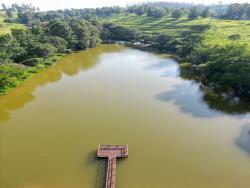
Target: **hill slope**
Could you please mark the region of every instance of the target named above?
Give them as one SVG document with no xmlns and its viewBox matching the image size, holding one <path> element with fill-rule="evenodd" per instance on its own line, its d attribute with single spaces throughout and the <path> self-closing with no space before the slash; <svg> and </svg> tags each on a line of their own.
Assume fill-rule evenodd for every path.
<svg viewBox="0 0 250 188">
<path fill-rule="evenodd" d="M 8 23 L 4 22 L 5 17 L 3 13 L 3 12 L 0 11 L 0 35 L 10 33 L 11 29 L 15 28 L 19 29 L 23 29 L 26 27 L 22 24 L 16 23 Z"/>
<path fill-rule="evenodd" d="M 138 16 L 135 14 L 120 14 L 110 18 L 108 21 L 127 28 L 135 28 L 141 31 L 146 34 L 157 33 L 161 33 L 173 35 L 177 34 L 183 31 L 190 31 L 192 26 L 199 25 L 209 25 L 210 27 L 204 34 L 204 42 L 208 44 L 213 44 L 224 45 L 232 42 L 228 37 L 232 35 L 239 34 L 242 38 L 236 42 L 239 43 L 243 43 L 249 45 L 250 50 L 250 21 L 236 21 L 220 20 L 209 18 L 203 18 L 192 20 L 186 19 L 188 18 L 175 19 L 171 17 L 164 17 L 159 19 L 155 18 L 148 17 L 144 15 L 142 16 Z"/>
</svg>

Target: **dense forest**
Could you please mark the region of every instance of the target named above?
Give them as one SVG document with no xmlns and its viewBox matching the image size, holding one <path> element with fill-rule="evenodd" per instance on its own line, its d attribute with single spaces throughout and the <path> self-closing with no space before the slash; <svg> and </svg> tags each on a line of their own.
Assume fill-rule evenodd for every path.
<svg viewBox="0 0 250 188">
<path fill-rule="evenodd" d="M 210 22 L 215 19 L 220 20 L 250 20 L 250 4 L 211 5 L 211 6 L 176 3 L 170 3 L 162 2 L 160 3 L 153 3 L 139 4 L 123 8 L 121 7 L 108 7 L 92 9 L 71 9 L 43 12 L 33 6 L 13 4 L 10 8 L 3 4 L 1 13 L 4 18 L 4 23 L 18 23 L 26 25 L 26 29 L 11 29 L 11 33 L 0 35 L 0 93 L 4 93 L 10 88 L 14 87 L 20 82 L 41 69 L 45 68 L 54 63 L 59 56 L 76 51 L 94 47 L 101 43 L 108 43 L 116 41 L 127 41 L 134 47 L 174 54 L 180 58 L 181 65 L 183 74 L 219 91 L 228 91 L 234 95 L 240 96 L 249 99 L 250 93 L 250 52 L 247 44 L 239 42 L 242 38 L 241 33 L 235 33 L 228 36 L 228 41 L 232 41 L 223 45 L 217 44 L 206 43 L 205 34 L 212 26 Z M 116 20 L 121 14 L 123 19 L 132 15 L 136 15 L 138 19 L 142 18 L 155 23 L 160 20 L 165 18 L 172 21 L 172 25 L 176 30 L 173 32 L 162 32 L 158 29 L 151 32 L 146 29 L 141 29 L 139 27 L 126 27 Z M 176 22 L 193 23 L 186 29 L 177 29 Z M 211 20 L 207 22 L 195 22 L 195 20 Z M 163 22 L 157 25 L 161 26 L 168 23 Z"/>
</svg>

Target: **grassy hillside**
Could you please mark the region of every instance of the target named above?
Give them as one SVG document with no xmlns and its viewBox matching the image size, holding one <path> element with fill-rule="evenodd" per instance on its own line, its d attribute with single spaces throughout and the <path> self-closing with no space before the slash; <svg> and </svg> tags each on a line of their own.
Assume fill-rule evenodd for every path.
<svg viewBox="0 0 250 188">
<path fill-rule="evenodd" d="M 15 23 L 8 23 L 4 22 L 5 17 L 3 13 L 3 12 L 0 11 L 0 35 L 10 33 L 11 29 L 14 28 L 18 28 L 22 29 L 26 27 L 25 26 L 21 24 Z"/>
<path fill-rule="evenodd" d="M 219 20 L 210 18 L 202 19 L 202 18 L 194 20 L 190 20 L 186 18 L 176 19 L 169 17 L 164 17 L 160 19 L 148 17 L 144 15 L 145 16 L 138 16 L 134 14 L 120 14 L 116 15 L 108 20 L 109 21 L 127 28 L 136 28 L 145 33 L 145 34 L 156 33 L 162 33 L 174 35 L 179 33 L 185 31 L 191 30 L 191 27 L 195 25 L 205 25 L 209 24 L 210 28 L 204 33 L 205 39 L 204 43 L 213 44 L 217 44 L 221 45 L 233 42 L 227 38 L 231 35 L 238 34 L 242 37 L 236 42 L 249 44 L 249 50 L 250 48 L 250 21 L 235 21 Z"/>
</svg>

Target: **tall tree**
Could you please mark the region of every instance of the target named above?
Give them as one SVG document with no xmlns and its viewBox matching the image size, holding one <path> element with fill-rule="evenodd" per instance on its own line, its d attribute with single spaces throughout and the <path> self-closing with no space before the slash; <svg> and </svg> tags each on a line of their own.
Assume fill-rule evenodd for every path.
<svg viewBox="0 0 250 188">
<path fill-rule="evenodd" d="M 53 36 L 56 36 L 66 39 L 70 36 L 71 32 L 71 28 L 69 26 L 67 22 L 60 20 L 55 20 L 49 23 L 48 31 L 49 29 L 49 34 Z"/>
<path fill-rule="evenodd" d="M 210 15 L 211 17 L 210 8 L 205 8 L 201 13 L 201 17 L 206 18 L 208 18 Z"/>
<path fill-rule="evenodd" d="M 195 19 L 199 17 L 200 13 L 200 9 L 196 6 L 195 6 L 191 8 L 189 13 L 188 16 L 189 19 Z"/>
<path fill-rule="evenodd" d="M 172 12 L 172 17 L 177 19 L 183 17 L 184 13 L 182 9 L 177 9 Z"/>
</svg>

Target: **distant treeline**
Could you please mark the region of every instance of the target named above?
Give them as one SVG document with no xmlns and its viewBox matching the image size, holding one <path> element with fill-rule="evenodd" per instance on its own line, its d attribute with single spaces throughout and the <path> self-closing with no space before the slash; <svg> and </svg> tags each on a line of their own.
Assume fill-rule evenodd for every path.
<svg viewBox="0 0 250 188">
<path fill-rule="evenodd" d="M 159 3 L 146 3 L 129 6 L 125 8 L 120 7 L 116 6 L 112 7 L 107 7 L 92 9 L 94 8 L 76 9 L 68 9 L 62 10 L 41 12 L 39 9 L 34 7 L 30 5 L 22 5 L 14 4 L 10 7 L 8 7 L 4 4 L 2 4 L 2 8 L 6 13 L 9 18 L 7 21 L 11 22 L 11 18 L 17 14 L 19 19 L 18 21 L 25 24 L 32 25 L 33 23 L 50 21 L 56 19 L 68 19 L 66 20 L 77 18 L 85 19 L 89 20 L 99 18 L 105 18 L 121 13 L 134 13 L 138 15 L 147 15 L 148 17 L 159 18 L 166 16 L 171 16 L 175 18 L 179 18 L 187 15 L 190 19 L 194 19 L 200 17 L 214 17 L 220 19 L 245 20 L 250 20 L 250 4 L 247 3 L 243 4 L 234 4 L 226 5 L 220 4 L 207 6 L 203 5 L 197 5 L 185 3 L 157 2 Z"/>
</svg>

